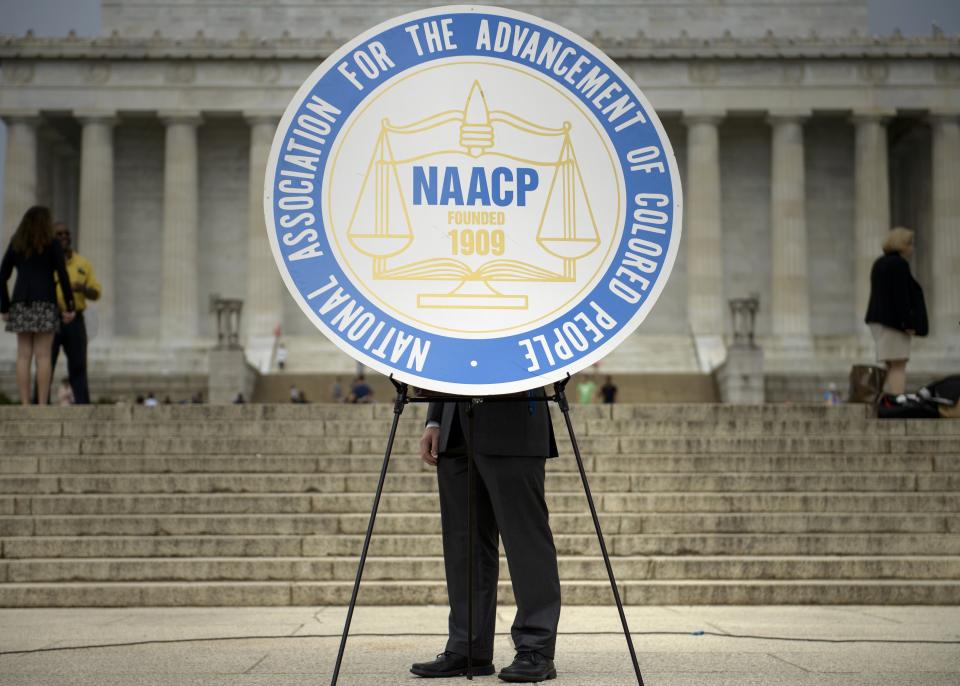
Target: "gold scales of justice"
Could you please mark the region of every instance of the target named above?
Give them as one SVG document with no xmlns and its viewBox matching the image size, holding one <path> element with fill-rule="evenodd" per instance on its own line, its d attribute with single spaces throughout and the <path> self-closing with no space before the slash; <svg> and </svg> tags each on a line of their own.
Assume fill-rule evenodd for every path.
<svg viewBox="0 0 960 686">
<path fill-rule="evenodd" d="M 480 83 L 474 80 L 463 109 L 440 112 L 407 125 L 394 125 L 387 119 L 382 120 L 374 151 L 358 196 L 347 234 L 350 243 L 361 253 L 372 258 L 373 279 L 378 280 L 456 282 L 454 289 L 444 293 L 418 293 L 417 308 L 528 310 L 528 295 L 500 293 L 491 282 L 565 283 L 576 281 L 576 261 L 594 252 L 601 242 L 570 137 L 571 124 L 565 121 L 559 129 L 540 126 L 508 112 L 489 109 Z M 535 242 L 546 254 L 545 259 L 558 258 L 552 270 L 523 260 L 496 258 L 471 267 L 464 261 L 448 257 L 430 258 L 390 267 L 387 262 L 409 249 L 415 235 L 398 173 L 398 167 L 447 155 L 482 161 L 486 157 L 505 163 L 518 162 L 554 169 L 536 233 Z M 496 150 L 493 137 L 498 127 L 510 127 L 512 131 L 503 130 L 503 138 L 515 137 L 517 133 L 560 140 L 558 157 L 547 160 L 534 160 Z M 433 148 L 429 153 L 400 158 L 394 156 L 392 140 L 397 136 L 408 137 L 425 133 Z M 459 124 L 458 146 L 443 148 L 441 129 Z M 505 235 L 527 228 L 505 225 Z"/>
</svg>

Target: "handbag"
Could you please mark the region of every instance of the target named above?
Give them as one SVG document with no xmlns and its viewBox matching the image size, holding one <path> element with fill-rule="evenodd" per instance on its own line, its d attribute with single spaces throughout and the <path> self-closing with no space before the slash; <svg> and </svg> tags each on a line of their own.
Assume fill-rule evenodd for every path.
<svg viewBox="0 0 960 686">
<path fill-rule="evenodd" d="M 874 404 L 882 394 L 887 372 L 885 368 L 872 365 L 853 365 L 850 372 L 849 381 L 848 402 Z"/>
</svg>

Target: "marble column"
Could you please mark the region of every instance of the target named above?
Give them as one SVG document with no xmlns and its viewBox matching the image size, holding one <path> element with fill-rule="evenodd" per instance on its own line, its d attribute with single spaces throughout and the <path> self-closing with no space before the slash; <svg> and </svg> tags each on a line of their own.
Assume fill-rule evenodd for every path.
<svg viewBox="0 0 960 686">
<path fill-rule="evenodd" d="M 80 156 L 78 149 L 66 142 L 62 141 L 55 144 L 52 149 L 55 161 L 51 171 L 51 191 L 53 208 L 56 219 L 63 221 L 73 230 L 75 245 L 78 239 L 77 231 L 79 216 L 78 210 L 79 200 L 78 196 Z"/>
<path fill-rule="evenodd" d="M 866 111 L 855 112 L 852 119 L 855 129 L 854 173 L 855 177 L 855 294 L 853 332 L 864 340 L 869 339 L 869 330 L 864 323 L 870 288 L 870 273 L 873 263 L 882 253 L 882 243 L 890 227 L 890 196 L 888 170 L 888 153 L 886 121 L 893 112 Z"/>
<path fill-rule="evenodd" d="M 115 331 L 114 308 L 116 296 L 116 284 L 114 266 L 114 171 L 113 130 L 115 119 L 112 113 L 75 112 L 82 127 L 80 169 L 78 225 L 74 232 L 78 252 L 90 260 L 103 288 L 100 298 L 96 302 L 98 338 L 111 338 Z"/>
<path fill-rule="evenodd" d="M 197 131 L 201 118 L 198 112 L 177 112 L 160 114 L 166 126 L 165 148 L 163 231 L 162 239 L 161 332 L 163 338 L 172 343 L 190 344 L 198 334 L 197 252 L 198 248 L 198 153 Z"/>
<path fill-rule="evenodd" d="M 264 182 L 269 153 L 279 117 L 273 114 L 247 114 L 250 131 L 248 214 L 249 218 L 247 288 L 243 315 L 247 340 L 269 338 L 273 336 L 275 327 L 282 324 L 283 309 L 282 282 L 272 252 L 267 235 L 264 217 Z"/>
<path fill-rule="evenodd" d="M 772 296 L 771 309 L 773 333 L 783 345 L 793 348 L 809 348 L 811 343 L 809 286 L 808 271 L 803 124 L 810 112 L 772 113 L 767 117 L 772 128 L 771 193 L 772 263 Z"/>
<path fill-rule="evenodd" d="M 960 112 L 933 113 L 930 119 L 932 134 L 932 271 L 929 286 L 931 334 L 948 344 L 953 351 L 960 351 Z"/>
<path fill-rule="evenodd" d="M 687 128 L 687 165 L 686 172 L 684 232 L 687 254 L 688 294 L 688 319 L 697 344 L 702 368 L 711 369 L 723 360 L 722 338 L 726 308 L 723 291 L 723 263 L 720 182 L 719 139 L 718 127 L 722 117 L 720 113 L 685 113 L 684 122 Z"/>
<path fill-rule="evenodd" d="M 0 227 L 0 244 L 4 250 L 26 210 L 37 202 L 37 130 L 40 120 L 38 111 L 3 112 L 3 119 L 7 127 L 6 154 L 4 176 L 3 223 Z"/>
</svg>

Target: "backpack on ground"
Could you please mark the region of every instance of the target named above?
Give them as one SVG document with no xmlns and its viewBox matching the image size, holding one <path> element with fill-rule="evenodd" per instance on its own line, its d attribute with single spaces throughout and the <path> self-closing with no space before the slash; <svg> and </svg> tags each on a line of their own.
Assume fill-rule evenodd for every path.
<svg viewBox="0 0 960 686">
<path fill-rule="evenodd" d="M 927 385 L 918 391 L 919 395 L 928 397 L 939 406 L 939 415 L 944 418 L 960 418 L 960 375 L 952 375 Z"/>
<path fill-rule="evenodd" d="M 876 406 L 878 418 L 889 419 L 932 419 L 940 417 L 939 406 L 928 398 L 924 398 L 916 394 L 904 394 L 896 395 L 884 393 L 879 398 Z"/>
</svg>

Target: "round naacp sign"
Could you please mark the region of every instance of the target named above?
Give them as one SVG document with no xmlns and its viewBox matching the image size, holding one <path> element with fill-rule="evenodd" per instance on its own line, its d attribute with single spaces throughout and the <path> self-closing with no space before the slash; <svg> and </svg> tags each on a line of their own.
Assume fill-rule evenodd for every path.
<svg viewBox="0 0 960 686">
<path fill-rule="evenodd" d="M 273 142 L 265 182 L 265 217 L 273 253 L 285 283 L 305 314 L 333 343 L 362 364 L 416 386 L 446 393 L 485 395 L 527 390 L 555 381 L 597 362 L 628 336 L 650 311 L 670 274 L 680 240 L 681 192 L 674 154 L 657 115 L 631 79 L 596 47 L 565 29 L 526 14 L 491 7 L 453 6 L 407 14 L 373 28 L 338 50 L 310 75 L 286 110 Z"/>
</svg>

